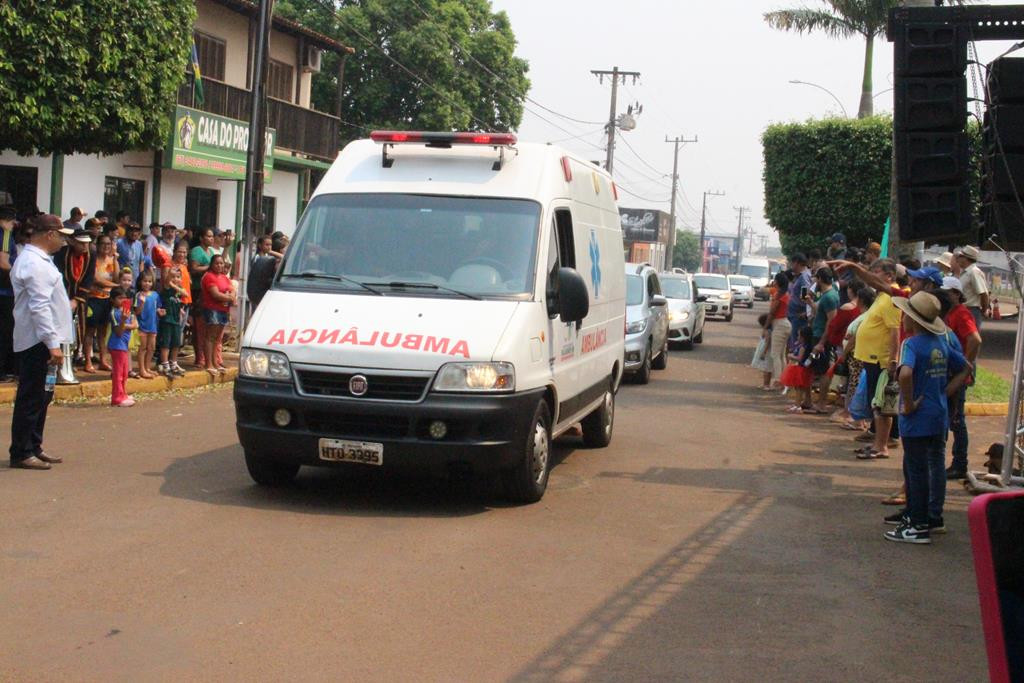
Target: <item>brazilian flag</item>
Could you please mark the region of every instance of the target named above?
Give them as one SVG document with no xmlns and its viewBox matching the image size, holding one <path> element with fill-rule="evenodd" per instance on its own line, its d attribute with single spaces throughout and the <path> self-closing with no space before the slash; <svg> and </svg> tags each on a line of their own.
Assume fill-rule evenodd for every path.
<svg viewBox="0 0 1024 683">
<path fill-rule="evenodd" d="M 191 63 L 193 74 L 193 98 L 194 104 L 201 106 L 204 102 L 204 95 L 199 62 L 198 52 L 195 43 L 193 42 L 191 53 Z"/>
</svg>

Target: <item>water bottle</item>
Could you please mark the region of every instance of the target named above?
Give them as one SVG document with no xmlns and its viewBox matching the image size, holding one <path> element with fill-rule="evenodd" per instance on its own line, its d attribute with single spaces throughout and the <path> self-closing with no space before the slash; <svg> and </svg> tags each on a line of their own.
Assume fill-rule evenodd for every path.
<svg viewBox="0 0 1024 683">
<path fill-rule="evenodd" d="M 57 380 L 57 374 L 58 370 L 57 366 L 52 364 L 48 366 L 45 378 L 45 391 L 52 393 L 54 390 Z"/>
</svg>

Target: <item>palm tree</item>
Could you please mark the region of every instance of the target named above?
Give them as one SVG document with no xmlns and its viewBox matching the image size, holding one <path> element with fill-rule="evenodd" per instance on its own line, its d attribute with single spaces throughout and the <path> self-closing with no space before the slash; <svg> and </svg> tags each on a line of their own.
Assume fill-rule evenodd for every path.
<svg viewBox="0 0 1024 683">
<path fill-rule="evenodd" d="M 774 28 L 787 31 L 794 30 L 799 33 L 815 31 L 822 31 L 833 37 L 842 38 L 862 36 L 866 41 L 861 98 L 858 113 L 859 119 L 873 114 L 873 95 L 872 74 L 874 38 L 885 32 L 890 9 L 904 4 L 899 0 L 819 0 L 826 7 L 819 9 L 802 8 L 779 10 L 764 14 L 765 21 Z"/>
</svg>

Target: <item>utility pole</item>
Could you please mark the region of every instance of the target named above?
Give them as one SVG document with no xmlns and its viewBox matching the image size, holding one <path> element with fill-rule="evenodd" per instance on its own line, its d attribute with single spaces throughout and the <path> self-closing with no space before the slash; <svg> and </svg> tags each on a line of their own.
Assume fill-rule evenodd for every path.
<svg viewBox="0 0 1024 683">
<path fill-rule="evenodd" d="M 674 248 L 676 241 L 676 202 L 678 179 L 678 157 L 680 146 L 689 143 L 694 143 L 698 142 L 697 135 L 690 139 L 686 139 L 680 136 L 670 139 L 666 134 L 665 143 L 672 142 L 674 145 L 674 159 L 672 177 L 672 186 L 670 198 L 670 230 L 669 243 L 664 265 L 665 271 L 671 271 L 673 266 Z"/>
<path fill-rule="evenodd" d="M 268 53 L 274 0 L 259 0 L 259 12 L 255 46 L 252 56 L 252 79 L 248 144 L 247 148 L 240 241 L 239 294 L 239 341 L 244 332 L 248 314 L 247 307 L 246 284 L 252 239 L 255 234 L 262 234 L 263 220 L 262 205 L 264 181 L 264 161 L 266 150 L 266 83 L 269 60 Z"/>
<path fill-rule="evenodd" d="M 715 191 L 704 191 L 703 196 L 701 220 L 700 241 L 701 263 L 701 270 L 704 271 L 706 267 L 706 209 L 708 196 L 724 196 L 725 192 Z"/>
<path fill-rule="evenodd" d="M 617 90 L 620 78 L 624 84 L 627 77 L 631 77 L 634 85 L 641 72 L 622 71 L 616 66 L 611 70 L 592 70 L 591 73 L 597 76 L 602 84 L 605 76 L 611 76 L 611 96 L 609 120 L 606 125 L 608 138 L 606 156 L 606 169 L 609 174 L 613 174 L 614 140 L 615 132 L 617 125 Z"/>
<path fill-rule="evenodd" d="M 736 256 L 735 271 L 738 272 L 743 248 L 743 222 L 744 214 L 750 210 L 749 207 L 733 207 L 738 213 L 737 239 L 736 244 Z"/>
</svg>

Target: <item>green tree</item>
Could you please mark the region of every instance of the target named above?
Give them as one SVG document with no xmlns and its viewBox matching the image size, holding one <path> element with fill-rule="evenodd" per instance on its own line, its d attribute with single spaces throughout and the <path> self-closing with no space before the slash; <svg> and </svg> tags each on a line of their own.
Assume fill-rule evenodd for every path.
<svg viewBox="0 0 1024 683">
<path fill-rule="evenodd" d="M 523 103 L 529 86 L 527 61 L 515 56 L 516 40 L 506 13 L 492 11 L 490 0 L 344 0 L 336 13 L 325 8 L 322 0 L 281 0 L 277 11 L 357 49 L 356 54 L 346 62 L 341 117 L 352 126 L 343 127 L 342 138 L 363 136 L 355 127 L 439 130 L 515 130 L 522 119 Z M 337 83 L 337 57 L 331 55 L 313 84 L 313 97 L 315 108 L 334 112 Z M 394 62 L 404 65 L 414 76 Z"/>
<path fill-rule="evenodd" d="M 700 269 L 701 259 L 699 240 L 699 236 L 692 232 L 677 229 L 672 262 L 674 267 L 680 267 L 685 269 L 690 272 L 695 272 Z"/>
<path fill-rule="evenodd" d="M 819 0 L 826 7 L 818 9 L 806 8 L 784 9 L 766 13 L 763 18 L 773 28 L 801 33 L 815 31 L 820 31 L 837 38 L 863 37 L 865 41 L 865 53 L 860 104 L 858 112 L 859 119 L 873 115 L 873 88 L 872 77 L 874 38 L 884 34 L 890 9 L 903 4 L 898 0 Z"/>
<path fill-rule="evenodd" d="M 184 81 L 195 14 L 194 0 L 91 0 L 87 2 L 67 2 L 63 0 L 20 0 L 16 2 L 0 2 L 0 147 L 23 153 L 116 153 L 133 149 L 150 149 L 164 146 L 172 124 L 169 111 L 175 101 L 177 88 Z"/>
</svg>

